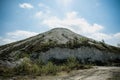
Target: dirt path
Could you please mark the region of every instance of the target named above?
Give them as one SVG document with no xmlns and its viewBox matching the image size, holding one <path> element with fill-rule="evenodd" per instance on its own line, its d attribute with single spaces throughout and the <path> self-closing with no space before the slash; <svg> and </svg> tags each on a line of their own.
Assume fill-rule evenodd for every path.
<svg viewBox="0 0 120 80">
<path fill-rule="evenodd" d="M 120 80 L 120 67 L 94 67 L 93 69 L 81 70 L 80 70 L 77 72 L 73 72 L 67 76 L 62 78 L 62 80 Z"/>
<path fill-rule="evenodd" d="M 95 67 L 91 69 L 79 70 L 73 71 L 68 74 L 62 76 L 50 77 L 50 76 L 45 78 L 45 77 L 38 78 L 38 80 L 40 79 L 41 80 L 120 80 L 120 67 Z"/>
</svg>

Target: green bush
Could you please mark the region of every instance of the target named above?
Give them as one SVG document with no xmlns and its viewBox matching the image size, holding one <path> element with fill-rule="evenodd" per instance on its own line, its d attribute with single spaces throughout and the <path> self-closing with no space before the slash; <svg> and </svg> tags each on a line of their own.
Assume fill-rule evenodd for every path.
<svg viewBox="0 0 120 80">
<path fill-rule="evenodd" d="M 79 64 L 75 57 L 69 57 L 67 60 L 66 66 L 71 69 L 75 67 Z"/>
<path fill-rule="evenodd" d="M 28 59 L 25 59 L 20 65 L 14 68 L 14 70 L 16 73 L 17 74 L 22 74 L 20 75 L 25 74 L 31 74 L 29 75 L 33 74 L 31 75 L 35 74 L 38 74 L 39 72 L 39 66 L 37 64 L 33 63 Z"/>
<path fill-rule="evenodd" d="M 41 73 L 46 74 L 44 75 L 51 74 L 55 75 L 59 69 L 58 70 L 58 66 L 54 65 L 52 62 L 48 62 L 46 65 L 42 66 Z"/>
</svg>

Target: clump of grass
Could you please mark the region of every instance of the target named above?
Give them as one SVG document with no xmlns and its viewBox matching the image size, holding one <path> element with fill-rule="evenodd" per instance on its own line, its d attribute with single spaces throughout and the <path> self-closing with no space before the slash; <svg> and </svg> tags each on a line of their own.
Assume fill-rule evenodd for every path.
<svg viewBox="0 0 120 80">
<path fill-rule="evenodd" d="M 52 75 L 56 75 L 57 71 L 58 73 L 59 67 L 52 63 L 53 62 L 48 62 L 46 65 L 42 66 L 41 70 L 40 68 L 41 74 L 42 75 L 50 75 L 48 74 Z"/>
<path fill-rule="evenodd" d="M 75 57 L 70 57 L 67 59 L 66 66 L 69 66 L 67 67 L 72 68 L 76 66 L 78 65 L 76 64 L 79 64 Z"/>
</svg>

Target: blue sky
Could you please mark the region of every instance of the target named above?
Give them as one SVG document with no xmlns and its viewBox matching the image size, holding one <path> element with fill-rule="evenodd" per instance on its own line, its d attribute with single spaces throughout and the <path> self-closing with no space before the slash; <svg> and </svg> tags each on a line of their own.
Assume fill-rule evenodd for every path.
<svg viewBox="0 0 120 80">
<path fill-rule="evenodd" d="M 1 45 L 19 40 L 24 39 L 31 36 L 47 31 L 53 28 L 60 27 L 68 28 L 77 33 L 100 41 L 104 38 L 105 42 L 110 44 L 115 45 L 118 43 L 120 43 L 120 0 L 0 0 L 0 45 Z"/>
</svg>

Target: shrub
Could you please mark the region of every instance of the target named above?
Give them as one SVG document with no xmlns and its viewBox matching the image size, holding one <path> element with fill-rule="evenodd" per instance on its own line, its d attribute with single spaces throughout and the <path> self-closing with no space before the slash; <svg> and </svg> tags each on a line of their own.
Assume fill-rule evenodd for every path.
<svg viewBox="0 0 120 80">
<path fill-rule="evenodd" d="M 39 72 L 39 66 L 37 64 L 33 63 L 28 59 L 25 59 L 20 65 L 14 68 L 14 70 L 16 73 L 17 74 L 22 74 L 20 75 L 25 74 L 31 74 L 29 75 L 33 74 L 31 75 L 35 74 L 38 74 Z"/>
<path fill-rule="evenodd" d="M 42 73 L 46 75 L 48 74 L 52 74 L 55 75 L 57 73 L 58 69 L 58 67 L 51 62 L 48 62 L 47 64 L 42 67 L 41 72 Z"/>
<path fill-rule="evenodd" d="M 75 57 L 69 57 L 67 60 L 66 66 L 68 66 L 70 68 L 74 68 L 78 63 L 78 62 Z"/>
<path fill-rule="evenodd" d="M 87 64 L 80 64 L 78 60 L 74 57 L 70 57 L 67 59 L 66 68 L 67 66 L 66 70 L 69 69 L 67 70 L 80 69 L 87 69 L 91 68 L 92 65 L 91 64 L 85 65 Z"/>
</svg>

